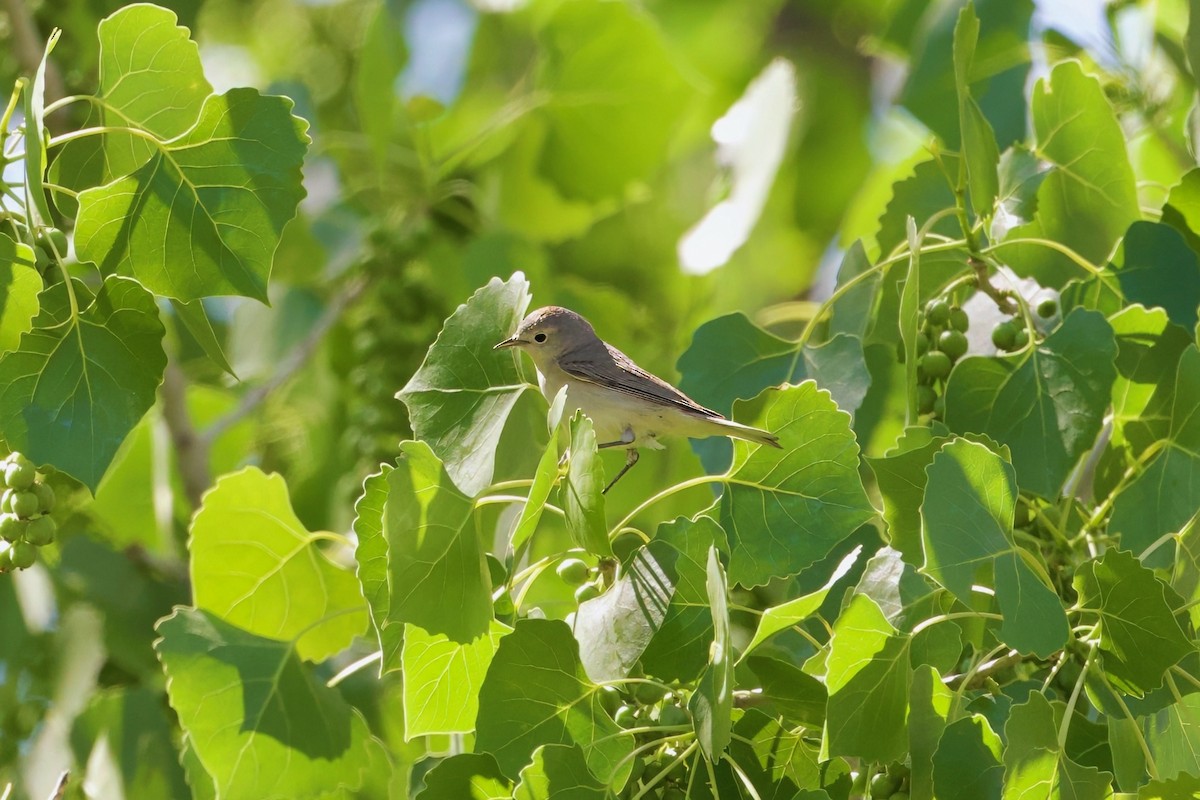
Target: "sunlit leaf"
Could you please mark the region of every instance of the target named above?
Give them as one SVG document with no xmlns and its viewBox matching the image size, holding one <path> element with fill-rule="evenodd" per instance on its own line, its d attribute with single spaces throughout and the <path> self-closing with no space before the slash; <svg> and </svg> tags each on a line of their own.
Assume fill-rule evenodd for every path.
<svg viewBox="0 0 1200 800">
<path fill-rule="evenodd" d="M 38 313 L 38 295 L 42 288 L 42 281 L 34 268 L 34 252 L 29 246 L 15 241 L 0 232 L 0 353 L 17 349 L 21 335 L 29 330 L 33 319 Z"/>
<path fill-rule="evenodd" d="M 600 556 L 612 556 L 612 549 L 608 537 L 603 489 L 605 485 L 604 469 L 598 454 L 596 437 L 591 419 L 577 411 L 570 423 L 570 462 L 565 480 L 561 487 L 561 500 L 568 530 L 577 546 Z"/>
<path fill-rule="evenodd" d="M 1007 743 L 1004 751 L 1005 775 L 1004 798 L 1069 797 L 1084 800 L 1104 800 L 1111 796 L 1111 774 L 1078 764 L 1066 755 L 1058 738 L 1061 712 L 1057 713 L 1042 693 L 1031 692 L 1027 701 L 1013 706 L 1005 728 Z"/>
<path fill-rule="evenodd" d="M 602 800 L 606 797 L 605 787 L 591 775 L 581 749 L 577 746 L 543 745 L 534 752 L 533 761 L 521 771 L 519 782 L 512 793 L 514 800 Z"/>
<path fill-rule="evenodd" d="M 474 730 L 478 706 L 477 687 L 481 685 L 501 638 L 513 629 L 493 619 L 488 634 L 468 643 L 453 642 L 446 634 L 432 634 L 410 623 L 404 625 L 402 650 L 400 663 L 404 678 L 405 737 L 410 740 L 418 736 L 439 733 L 460 733 Z"/>
<path fill-rule="evenodd" d="M 755 585 L 795 573 L 827 555 L 834 546 L 874 515 L 858 475 L 859 450 L 849 424 L 850 420 L 814 382 L 807 381 L 797 386 L 764 393 L 754 416 L 743 420 L 779 435 L 782 449 L 736 442 L 734 460 L 719 507 L 719 523 L 726 532 L 730 548 L 729 578 L 738 584 Z"/>
<path fill-rule="evenodd" d="M 308 532 L 293 511 L 284 477 L 248 467 L 239 472 L 221 477 L 207 494 L 192 523 L 189 544 L 191 556 L 190 574 L 196 605 L 256 636 L 293 641 L 298 657 L 310 661 L 322 661 L 347 647 L 367 626 L 367 611 L 352 571 L 332 563 L 319 546 L 331 536 Z"/>
<path fill-rule="evenodd" d="M 623 785 L 631 769 L 631 760 L 623 760 L 633 748 L 633 736 L 623 732 L 601 707 L 596 688 L 587 681 L 571 631 L 562 621 L 529 619 L 518 621 L 514 632 L 503 638 L 479 694 L 479 716 L 476 727 L 476 750 L 493 754 L 504 775 L 516 778 L 540 745 L 577 744 L 582 748 L 592 776 L 617 788 Z"/>
<path fill-rule="evenodd" d="M 519 395 L 531 386 L 522 379 L 515 360 L 523 356 L 510 350 L 494 351 L 492 346 L 513 334 L 529 303 L 529 284 L 519 272 L 506 282 L 493 279 L 447 320 L 438 338 L 430 348 L 420 369 L 397 396 L 407 405 L 415 435 L 429 445 L 445 465 L 455 484 L 468 494 L 475 495 L 491 483 L 497 443 Z"/>
<path fill-rule="evenodd" d="M 167 693 L 199 760 L 213 781 L 219 798 L 258 800 L 270 797 L 315 798 L 340 788 L 358 789 L 379 745 L 372 739 L 364 718 L 334 691 L 310 675 L 291 643 L 254 636 L 202 610 L 181 608 L 156 626 L 161 637 L 154 646 L 168 678 Z"/>
<path fill-rule="evenodd" d="M 65 283 L 54 284 L 39 295 L 40 309 L 32 330 L 22 336 L 19 348 L 0 357 L 0 432 L 7 443 L 39 464 L 49 464 L 79 479 L 94 490 L 123 440 L 150 407 L 167 361 L 161 343 L 164 332 L 153 297 L 134 281 L 109 276 L 94 297 L 82 282 L 74 281 L 73 289 L 79 312 L 75 316 Z"/>
<path fill-rule="evenodd" d="M 688 704 L 694 723 L 697 739 L 704 754 L 710 762 L 720 761 L 731 740 L 734 660 L 733 645 L 731 638 L 726 577 L 715 546 L 709 548 L 707 567 L 707 593 L 713 621 L 713 640 L 710 648 L 709 663 L 702 674 Z"/>
</svg>

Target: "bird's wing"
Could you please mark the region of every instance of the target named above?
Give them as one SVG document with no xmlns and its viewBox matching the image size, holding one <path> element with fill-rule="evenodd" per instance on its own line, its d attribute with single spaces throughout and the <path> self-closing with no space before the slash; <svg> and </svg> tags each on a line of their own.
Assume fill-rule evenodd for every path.
<svg viewBox="0 0 1200 800">
<path fill-rule="evenodd" d="M 590 348 L 586 351 L 566 354 L 558 362 L 558 366 L 574 378 L 616 390 L 652 403 L 677 408 L 682 411 L 705 417 L 724 419 L 723 415 L 700 405 L 663 380 L 639 367 L 620 351 L 610 345 L 603 343 L 604 350 Z"/>
</svg>

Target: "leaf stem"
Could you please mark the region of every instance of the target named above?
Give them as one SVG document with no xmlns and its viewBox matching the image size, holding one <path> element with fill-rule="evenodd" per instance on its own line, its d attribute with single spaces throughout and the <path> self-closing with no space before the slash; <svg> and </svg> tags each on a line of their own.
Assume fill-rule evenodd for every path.
<svg viewBox="0 0 1200 800">
<path fill-rule="evenodd" d="M 656 786 L 663 781 L 685 760 L 698 748 L 698 741 L 693 740 L 678 756 L 649 781 L 642 788 L 637 794 L 633 796 L 632 800 L 639 800 L 645 796 Z M 760 800 L 757 796 L 755 800 Z"/>
<path fill-rule="evenodd" d="M 1022 238 L 1010 239 L 995 243 L 981 250 L 981 254 L 990 254 L 1004 247 L 1023 244 L 1039 245 L 1057 251 L 1085 270 L 1095 275 L 1103 274 L 1103 269 L 1094 264 L 1069 247 L 1056 241 L 1038 237 L 1032 238 Z"/>
<path fill-rule="evenodd" d="M 382 659 L 382 651 L 380 650 L 359 659 L 344 668 L 326 682 L 326 686 L 330 688 L 334 688 L 347 678 L 369 665 Z"/>
<path fill-rule="evenodd" d="M 962 701 L 964 693 L 975 677 L 981 670 L 1007 648 L 1007 645 L 1002 644 L 995 647 L 974 664 L 963 674 L 953 697 L 950 710 L 951 714 L 947 717 L 949 721 L 951 716 L 957 719 L 957 713 Z"/>
<path fill-rule="evenodd" d="M 1071 722 L 1076 704 L 1081 693 L 1086 676 L 1094 661 L 1098 646 L 1098 642 L 1094 642 L 1089 646 L 1089 651 L 1066 706 L 1058 734 L 1058 747 L 1061 753 L 1064 749 Z"/>
<path fill-rule="evenodd" d="M 1136 719 L 1121 696 L 1111 685 L 1105 675 L 1101 672 L 1100 677 L 1112 694 L 1121 708 L 1124 715 L 1132 727 L 1145 760 L 1147 772 L 1153 780 L 1159 780 L 1160 776 L 1155 759 L 1145 739 L 1141 728 Z"/>
<path fill-rule="evenodd" d="M 0 117 L 0 139 L 7 134 L 11 118 L 19 101 L 21 93 L 27 84 L 26 78 L 21 78 L 16 81 L 11 95 L 2 117 Z"/>
<path fill-rule="evenodd" d="M 999 614 L 988 612 L 981 612 L 970 611 L 966 612 L 952 612 L 934 616 L 924 620 L 913 627 L 910 635 L 914 636 L 920 632 L 938 623 L 960 619 L 989 619 L 1003 621 L 1003 616 Z"/>
<path fill-rule="evenodd" d="M 119 126 L 104 126 L 85 128 L 51 137 L 47 143 L 48 148 L 60 146 L 75 140 L 86 138 L 90 136 L 118 133 L 130 135 L 150 141 L 160 149 L 165 149 L 166 143 L 151 133 L 139 128 Z"/>
<path fill-rule="evenodd" d="M 618 532 L 628 526 L 631 521 L 648 508 L 673 495 L 688 489 L 713 483 L 722 483 L 727 481 L 729 474 L 709 475 L 698 476 L 670 486 L 645 500 L 631 511 L 615 526 L 609 531 L 609 540 L 615 539 Z"/>
<path fill-rule="evenodd" d="M 751 796 L 752 800 L 763 800 L 758 793 L 753 784 L 741 766 L 731 757 L 727 756 L 726 760 L 735 774 L 743 784 L 747 791 Z"/>
</svg>

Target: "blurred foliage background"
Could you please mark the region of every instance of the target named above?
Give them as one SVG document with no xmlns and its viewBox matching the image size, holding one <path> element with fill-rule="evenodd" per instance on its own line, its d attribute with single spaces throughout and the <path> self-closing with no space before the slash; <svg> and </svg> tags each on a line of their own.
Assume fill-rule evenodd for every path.
<svg viewBox="0 0 1200 800">
<path fill-rule="evenodd" d="M 129 438 L 98 492 L 87 535 L 67 539 L 50 588 L 60 604 L 41 621 L 43 649 L 82 648 L 99 618 L 104 639 L 74 663 L 100 686 L 138 686 L 121 702 L 155 704 L 163 678 L 149 646 L 153 622 L 186 596 L 186 521 L 214 477 L 248 463 L 285 475 L 298 516 L 310 530 L 348 530 L 361 483 L 410 433 L 404 407 L 394 396 L 415 371 L 446 316 L 489 278 L 523 270 L 533 283 L 534 305 L 565 304 L 591 319 L 602 336 L 666 379 L 701 322 L 740 309 L 786 333 L 804 320 L 806 301 L 829 294 L 844 247 L 861 239 L 871 258 L 892 245 L 885 215 L 897 184 L 930 158 L 931 141 L 956 113 L 941 59 L 961 3 L 910 0 L 646 0 L 640 3 L 548 0 L 164 0 L 199 42 L 207 76 L 218 90 L 245 84 L 292 97 L 314 140 L 304 172 L 309 197 L 283 237 L 272 274 L 270 307 L 241 297 L 208 303 L 236 379 L 215 366 L 181 326 L 168 327 L 171 364 L 159 403 Z M 1005 78 L 1029 87 L 1048 61 L 1074 54 L 1104 80 L 1126 131 L 1145 206 L 1156 206 L 1194 160 L 1188 146 L 1192 85 L 1181 81 L 1187 2 L 978 1 L 985 28 L 1032 41 L 1033 62 L 1012 65 Z M 795 101 L 758 110 L 784 138 L 779 168 L 760 183 L 750 233 L 723 263 L 708 271 L 681 267 L 680 241 L 719 201 L 740 197 L 736 170 L 722 157 L 712 129 L 777 57 L 794 65 Z M 123 4 L 112 0 L 6 0 L 0 7 L 0 77 L 7 83 L 33 71 L 50 30 L 62 27 L 47 91 L 64 96 L 93 90 L 97 79 L 96 23 Z M 28 648 L 24 684 L 10 678 L 0 772 L 15 763 L 15 748 L 47 712 L 52 691 L 37 675 L 36 649 L 12 617 L 12 597 L 0 597 L 0 649 Z M 702 471 L 688 447 L 647 453 L 638 468 L 647 483 L 670 483 Z M 996 131 L 1001 149 L 1027 132 L 1023 102 Z M 615 490 L 609 514 L 623 514 L 645 494 L 628 479 Z M 505 434 L 544 440 L 543 406 L 528 396 L 529 428 Z M 86 103 L 48 121 L 60 130 L 86 125 Z M 530 474 L 541 446 L 528 447 L 528 461 L 501 465 L 497 477 Z M 873 365 L 895 370 L 893 348 L 876 343 Z M 859 439 L 886 447 L 899 429 L 890 428 Z"/>
</svg>

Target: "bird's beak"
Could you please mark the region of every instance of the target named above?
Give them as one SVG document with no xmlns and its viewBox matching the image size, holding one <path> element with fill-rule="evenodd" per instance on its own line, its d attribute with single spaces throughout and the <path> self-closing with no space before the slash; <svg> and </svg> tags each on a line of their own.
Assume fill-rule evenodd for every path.
<svg viewBox="0 0 1200 800">
<path fill-rule="evenodd" d="M 493 350 L 503 349 L 516 346 L 521 344 L 521 340 L 515 335 L 494 345 Z"/>
</svg>

